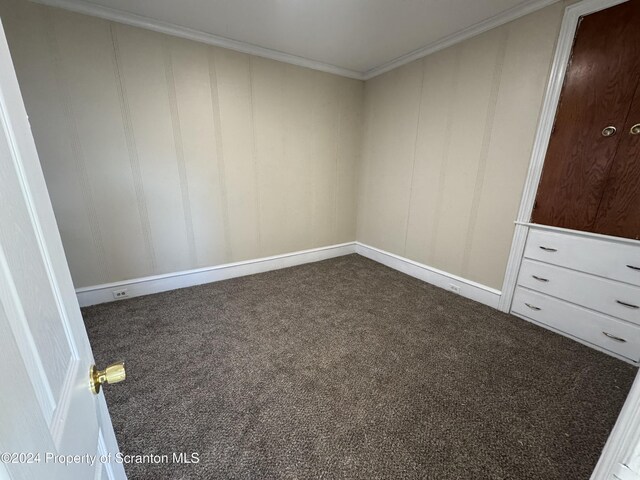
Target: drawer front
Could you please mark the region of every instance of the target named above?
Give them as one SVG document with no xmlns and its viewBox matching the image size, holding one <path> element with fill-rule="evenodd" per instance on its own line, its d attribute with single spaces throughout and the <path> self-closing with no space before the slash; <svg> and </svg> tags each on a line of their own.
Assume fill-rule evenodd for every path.
<svg viewBox="0 0 640 480">
<path fill-rule="evenodd" d="M 614 281 L 532 260 L 524 259 L 522 263 L 518 279 L 518 285 L 540 292 L 640 325 L 640 287 Z"/>
<path fill-rule="evenodd" d="M 512 312 L 532 319 L 584 340 L 637 362 L 640 358 L 640 327 L 583 308 L 522 287 L 517 287 L 515 293 L 512 306 Z"/>
<path fill-rule="evenodd" d="M 530 228 L 524 254 L 525 258 L 537 260 L 565 267 L 640 286 L 640 241 L 637 245 L 610 240 L 606 240 L 553 231 Z"/>
</svg>

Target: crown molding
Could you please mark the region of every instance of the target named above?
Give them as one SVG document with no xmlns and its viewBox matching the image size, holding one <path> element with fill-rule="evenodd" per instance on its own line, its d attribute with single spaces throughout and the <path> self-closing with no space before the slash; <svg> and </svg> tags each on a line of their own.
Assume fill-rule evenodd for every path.
<svg viewBox="0 0 640 480">
<path fill-rule="evenodd" d="M 353 70 L 266 48 L 166 22 L 81 0 L 29 0 L 35 3 L 58 8 L 150 30 L 228 49 L 286 63 L 359 80 L 367 80 L 411 62 L 468 39 L 562 0 L 532 0 L 516 6 L 490 18 L 387 62 L 363 72 Z"/>
<path fill-rule="evenodd" d="M 383 64 L 363 72 L 362 76 L 364 80 L 368 80 L 372 78 L 411 62 L 466 40 L 497 27 L 562 0 L 533 0 L 510 8 L 497 15 L 452 34 L 418 49 L 396 58 Z"/>
<path fill-rule="evenodd" d="M 341 76 L 360 80 L 364 80 L 362 72 L 352 70 L 271 49 L 184 27 L 170 23 L 80 0 L 30 0 L 34 3 L 62 9 L 154 31 L 244 53 Z"/>
</svg>

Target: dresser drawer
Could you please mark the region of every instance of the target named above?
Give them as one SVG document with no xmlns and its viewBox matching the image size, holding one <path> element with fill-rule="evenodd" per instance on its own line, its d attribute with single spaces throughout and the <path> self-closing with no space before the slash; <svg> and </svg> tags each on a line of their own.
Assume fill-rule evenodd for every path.
<svg viewBox="0 0 640 480">
<path fill-rule="evenodd" d="M 575 234 L 539 229 L 532 227 L 529 231 L 524 254 L 525 258 L 533 259 L 560 266 L 565 267 L 640 286 L 640 242 L 636 244 L 613 240 L 594 238 Z"/>
<path fill-rule="evenodd" d="M 576 337 L 637 362 L 640 358 L 640 327 L 607 316 L 522 287 L 517 287 L 515 293 L 512 306 L 512 312 L 534 320 Z"/>
<path fill-rule="evenodd" d="M 619 282 L 532 260 L 524 259 L 522 263 L 518 279 L 518 285 L 540 292 L 640 325 L 640 287 Z"/>
</svg>

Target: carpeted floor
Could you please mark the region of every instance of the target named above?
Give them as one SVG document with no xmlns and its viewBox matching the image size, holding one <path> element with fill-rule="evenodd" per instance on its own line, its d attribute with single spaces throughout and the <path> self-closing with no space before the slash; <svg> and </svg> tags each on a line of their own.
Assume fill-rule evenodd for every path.
<svg viewBox="0 0 640 480">
<path fill-rule="evenodd" d="M 529 323 L 408 277 L 355 254 L 308 265 L 83 309 L 98 366 L 121 358 L 127 361 L 127 381 L 105 389 L 121 451 L 126 454 L 199 453 L 199 464 L 126 465 L 129 479 L 383 479 L 588 479 L 631 385 L 636 368 Z"/>
</svg>

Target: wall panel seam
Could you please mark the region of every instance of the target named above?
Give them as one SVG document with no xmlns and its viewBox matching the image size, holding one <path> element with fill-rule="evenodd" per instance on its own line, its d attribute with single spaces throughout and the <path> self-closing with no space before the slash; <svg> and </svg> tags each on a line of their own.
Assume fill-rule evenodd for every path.
<svg viewBox="0 0 640 480">
<path fill-rule="evenodd" d="M 446 179 L 446 174 L 447 166 L 453 134 L 453 99 L 448 105 L 446 124 L 443 145 L 444 146 L 438 183 L 438 189 L 435 207 L 435 216 L 429 242 L 429 250 L 428 259 L 431 264 L 435 264 L 436 245 L 438 234 L 440 220 L 442 213 L 442 206 L 444 195 L 444 186 Z M 459 76 L 462 52 L 461 46 L 457 46 L 455 56 L 453 73 L 449 98 L 455 99 L 459 85 Z"/>
<path fill-rule="evenodd" d="M 414 182 L 416 161 L 417 153 L 418 141 L 420 130 L 420 126 L 422 114 L 422 108 L 424 88 L 426 65 L 424 57 L 420 62 L 421 68 L 421 79 L 420 92 L 418 100 L 418 110 L 415 133 L 413 151 L 413 157 L 410 182 L 409 198 L 404 236 L 404 242 L 403 255 L 406 255 L 408 237 L 412 208 L 412 201 L 414 190 Z"/>
<path fill-rule="evenodd" d="M 287 112 L 288 114 L 290 107 L 289 99 L 286 97 L 286 93 L 290 86 L 288 82 L 290 81 L 291 77 L 287 72 L 293 68 L 291 66 L 286 64 L 282 66 L 280 77 L 281 81 L 279 95 L 279 121 L 283 132 L 287 132 L 288 122 Z M 293 152 L 294 149 L 292 148 L 287 135 L 284 133 L 280 135 L 282 151 L 282 161 L 281 165 L 288 167 L 291 156 L 290 158 L 289 152 Z M 287 207 L 282 209 L 288 213 L 289 209 L 288 203 L 289 205 L 290 194 L 285 195 Z M 289 185 L 289 181 L 285 184 Z"/>
<path fill-rule="evenodd" d="M 373 176 L 370 165 L 371 162 L 369 152 L 371 150 L 370 146 L 371 126 L 375 117 L 375 106 L 371 97 L 371 86 L 365 87 L 363 97 L 364 104 L 363 111 L 363 128 L 360 151 L 361 155 L 358 172 L 358 192 L 356 222 L 356 239 L 358 240 L 362 237 L 366 237 L 365 232 L 370 229 L 368 220 L 370 216 L 369 211 L 365 206 L 368 202 L 368 198 L 370 194 L 373 180 Z"/>
<path fill-rule="evenodd" d="M 254 74 L 252 57 L 247 54 L 247 58 L 249 70 L 249 91 L 250 101 L 251 125 L 252 135 L 251 133 L 252 145 L 253 169 L 254 176 L 253 180 L 254 184 L 255 200 L 255 206 L 257 219 L 256 226 L 257 224 L 256 233 L 258 255 L 261 254 L 262 250 L 261 231 L 261 212 L 259 172 L 258 163 L 258 157 L 256 139 L 255 103 L 254 94 Z"/>
<path fill-rule="evenodd" d="M 230 227 L 228 207 L 228 196 L 226 184 L 226 171 L 225 167 L 221 117 L 218 85 L 217 70 L 215 62 L 215 50 L 210 47 L 207 53 L 212 106 L 214 121 L 214 133 L 216 144 L 216 163 L 220 185 L 220 196 L 223 218 L 225 261 L 231 261 L 233 253 L 230 237 Z"/>
<path fill-rule="evenodd" d="M 184 155 L 183 141 L 178 107 L 174 73 L 170 47 L 168 43 L 170 37 L 164 37 L 162 43 L 164 59 L 165 76 L 174 142 L 174 146 L 181 194 L 184 219 L 190 262 L 191 266 L 198 264 L 192 215 L 190 195 Z"/>
<path fill-rule="evenodd" d="M 342 106 L 343 102 L 342 97 L 342 89 L 338 88 L 337 95 L 337 110 L 338 116 L 336 124 L 335 156 L 334 203 L 332 229 L 333 229 L 332 236 L 332 241 L 338 241 L 338 208 L 339 176 L 340 154 L 340 145 L 342 118 L 343 117 L 342 110 Z"/>
<path fill-rule="evenodd" d="M 463 258 L 461 270 L 465 276 L 468 272 L 468 268 L 470 259 L 470 251 L 472 247 L 484 182 L 489 150 L 493 134 L 493 129 L 498 97 L 501 85 L 503 68 L 506 54 L 507 45 L 509 38 L 509 30 L 505 28 L 503 32 L 498 51 L 496 57 L 496 61 L 493 73 L 492 84 L 484 125 L 483 139 L 481 148 L 479 158 L 469 220 L 465 241 L 465 247 L 463 253 Z"/>
<path fill-rule="evenodd" d="M 357 241 L 363 236 L 364 228 L 364 221 L 367 215 L 367 212 L 364 207 L 364 199 L 368 191 L 369 175 L 367 151 L 368 153 L 369 122 L 370 124 L 369 114 L 371 109 L 368 90 L 366 84 L 363 86 L 362 101 L 362 121 L 358 163 L 356 172 L 357 176 L 356 209 L 356 221 L 355 236 Z"/>
<path fill-rule="evenodd" d="M 314 246 L 318 245 L 319 229 L 317 226 L 317 217 L 316 213 L 318 204 L 317 193 L 317 188 L 318 184 L 317 179 L 318 170 L 316 164 L 313 160 L 311 154 L 319 136 L 318 130 L 314 128 L 318 107 L 318 103 L 322 101 L 320 96 L 316 97 L 312 94 L 309 108 L 311 129 L 308 133 L 308 143 L 304 156 L 304 164 L 310 173 L 307 193 L 308 205 L 308 213 L 305 219 L 305 241 Z M 317 89 L 314 89 L 314 94 L 318 94 Z"/>
<path fill-rule="evenodd" d="M 152 272 L 156 272 L 156 259 L 151 230 L 141 170 L 132 122 L 131 115 L 124 78 L 124 74 L 121 63 L 121 55 L 116 31 L 117 27 L 115 23 L 109 22 L 113 51 L 113 58 L 114 72 L 120 104 L 120 108 L 123 124 L 123 128 L 135 192 L 145 248 Z"/>
<path fill-rule="evenodd" d="M 61 94 L 59 102 L 63 109 L 75 166 L 78 174 L 81 193 L 94 247 L 94 251 L 101 269 L 98 273 L 99 279 L 113 278 L 107 260 L 102 235 L 84 156 L 84 152 L 80 140 L 74 111 L 69 92 L 63 80 L 63 68 L 59 46 L 55 30 L 54 20 L 50 8 L 43 11 L 46 38 L 48 39 L 49 51 L 53 61 L 57 87 Z"/>
</svg>

